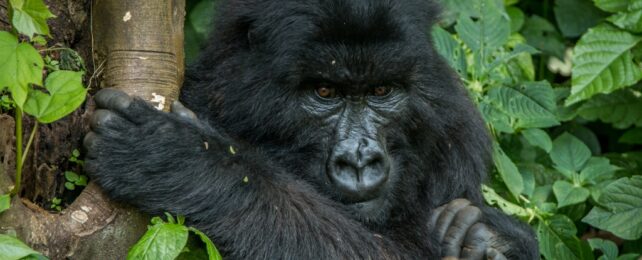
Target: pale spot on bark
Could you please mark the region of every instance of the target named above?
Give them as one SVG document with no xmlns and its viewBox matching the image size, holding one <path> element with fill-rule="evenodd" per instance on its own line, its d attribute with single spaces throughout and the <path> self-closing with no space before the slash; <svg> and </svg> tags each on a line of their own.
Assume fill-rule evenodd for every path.
<svg viewBox="0 0 642 260">
<path fill-rule="evenodd" d="M 84 211 L 78 210 L 73 212 L 72 211 L 71 218 L 74 220 L 82 224 L 83 224 L 88 221 L 88 216 Z"/>
<path fill-rule="evenodd" d="M 152 103 L 156 103 L 158 104 L 154 107 L 159 110 L 163 110 L 165 106 L 166 99 L 164 96 L 156 94 L 157 93 L 152 93 L 153 98 L 149 101 Z"/>
<path fill-rule="evenodd" d="M 124 23 L 125 22 L 129 22 L 127 21 L 131 20 L 132 17 L 131 12 L 127 11 L 123 18 Z"/>
</svg>

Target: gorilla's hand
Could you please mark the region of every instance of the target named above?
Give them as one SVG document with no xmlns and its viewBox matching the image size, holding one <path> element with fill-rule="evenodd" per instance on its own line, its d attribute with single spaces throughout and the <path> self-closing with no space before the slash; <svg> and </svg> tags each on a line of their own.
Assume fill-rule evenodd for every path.
<svg viewBox="0 0 642 260">
<path fill-rule="evenodd" d="M 219 133 L 197 119 L 193 112 L 177 102 L 172 105 L 172 113 L 167 113 L 157 110 L 143 100 L 131 97 L 124 92 L 113 89 L 103 89 L 94 96 L 97 106 L 90 123 L 91 131 L 85 136 L 84 145 L 87 152 L 86 169 L 106 191 L 115 196 L 136 194 L 143 187 L 151 182 L 150 177 L 160 178 L 165 175 L 178 174 L 177 168 L 189 168 L 187 164 L 209 154 L 229 150 L 230 140 L 222 137 Z"/>
<path fill-rule="evenodd" d="M 484 224 L 480 222 L 482 215 L 482 211 L 467 200 L 463 199 L 456 199 L 434 210 L 430 219 L 431 225 L 437 233 L 438 240 L 441 244 L 442 256 L 445 259 L 466 259 L 475 260 L 484 259 L 501 260 L 507 258 L 498 250 L 492 246 L 498 242 L 498 236 Z"/>
</svg>

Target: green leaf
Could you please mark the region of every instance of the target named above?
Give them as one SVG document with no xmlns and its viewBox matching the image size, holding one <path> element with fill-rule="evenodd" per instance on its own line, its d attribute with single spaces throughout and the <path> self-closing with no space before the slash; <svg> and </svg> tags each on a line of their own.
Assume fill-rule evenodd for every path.
<svg viewBox="0 0 642 260">
<path fill-rule="evenodd" d="M 77 173 L 70 171 L 65 171 L 64 175 L 65 175 L 66 180 L 72 182 L 77 182 L 75 181 L 79 180 L 79 175 Z"/>
<path fill-rule="evenodd" d="M 596 6 L 601 9 L 605 11 L 614 13 L 617 12 L 624 11 L 626 10 L 630 0 L 593 0 Z"/>
<path fill-rule="evenodd" d="M 222 257 L 217 249 L 207 235 L 206 235 L 202 232 L 194 228 L 189 227 L 191 228 L 188 229 L 193 232 L 200 237 L 201 240 L 205 243 L 209 260 L 222 260 Z"/>
<path fill-rule="evenodd" d="M 12 19 L 12 24 L 17 31 L 31 38 L 35 34 L 49 35 L 49 28 L 46 22 L 47 19 L 55 17 L 49 10 L 42 0 L 9 0 L 13 12 Z"/>
<path fill-rule="evenodd" d="M 564 170 L 575 172 L 579 172 L 584 166 L 591 156 L 591 151 L 585 144 L 571 134 L 564 133 L 553 141 L 553 148 L 550 153 L 550 158 L 555 164 L 555 165 Z"/>
<path fill-rule="evenodd" d="M 600 93 L 610 93 L 621 88 L 627 87 L 642 79 L 642 69 L 633 62 L 631 50 L 642 38 L 609 26 L 602 25 L 591 29 L 579 40 L 575 48 L 573 60 L 574 64 L 572 71 L 572 85 L 571 94 L 565 103 L 567 106 L 589 98 Z"/>
<path fill-rule="evenodd" d="M 514 127 L 519 128 L 534 128 L 547 127 L 559 125 L 555 115 L 554 93 L 548 82 L 525 82 L 520 86 L 515 88 L 501 87 L 497 87 L 490 90 L 487 95 L 493 105 L 499 110 L 508 115 L 516 120 Z"/>
<path fill-rule="evenodd" d="M 589 120 L 595 120 L 599 119 L 603 122 L 611 124 L 616 128 L 624 129 L 634 125 L 642 128 L 642 96 L 640 92 L 630 89 L 625 89 L 606 95 L 599 95 L 593 98 L 580 107 L 578 111 L 581 116 Z"/>
<path fill-rule="evenodd" d="M 611 232 L 621 238 L 628 240 L 635 240 L 642 237 L 642 202 L 642 176 L 634 176 L 630 178 L 622 178 L 608 185 L 604 190 L 598 200 L 599 204 L 603 205 L 606 208 L 594 207 L 582 221 L 591 225 L 591 226 Z"/>
<path fill-rule="evenodd" d="M 574 38 L 580 36 L 590 28 L 598 24 L 602 20 L 605 15 L 601 10 L 597 9 L 591 1 L 581 0 L 556 0 L 554 10 L 556 20 L 560 30 L 565 37 L 570 38 Z"/>
<path fill-rule="evenodd" d="M 513 127 L 511 124 L 511 119 L 506 112 L 499 109 L 488 97 L 489 96 L 484 96 L 482 100 L 479 105 L 479 110 L 481 111 L 485 121 L 491 124 L 494 129 L 499 132 L 510 133 L 514 133 Z"/>
<path fill-rule="evenodd" d="M 22 107 L 26 100 L 30 84 L 42 85 L 42 72 L 44 63 L 40 55 L 37 50 L 27 43 L 19 43 L 17 38 L 8 32 L 4 32 L 0 31 L 0 89 L 8 87 L 14 101 L 17 106 Z"/>
<path fill-rule="evenodd" d="M 1 213 L 6 210 L 10 208 L 11 198 L 10 194 L 2 194 L 4 195 L 0 195 L 0 213 Z"/>
<path fill-rule="evenodd" d="M 502 64 L 504 64 L 513 59 L 516 58 L 522 54 L 526 53 L 531 54 L 535 54 L 539 53 L 539 51 L 531 46 L 524 44 L 518 44 L 514 47 L 512 51 L 500 57 L 499 57 L 490 64 L 487 69 L 488 72 Z"/>
<path fill-rule="evenodd" d="M 87 176 L 83 175 L 82 175 L 78 177 L 80 178 L 75 182 L 75 185 L 80 186 L 86 186 L 87 184 L 87 180 L 88 182 Z"/>
<path fill-rule="evenodd" d="M 553 186 L 553 191 L 555 195 L 558 202 L 558 208 L 564 207 L 570 205 L 581 203 L 586 201 L 590 194 L 589 190 L 580 186 L 576 186 L 566 181 L 556 181 Z"/>
<path fill-rule="evenodd" d="M 161 222 L 151 226 L 143 236 L 128 252 L 127 259 L 172 260 L 178 256 L 186 245 L 189 233 L 188 228 L 182 225 L 166 223 Z"/>
<path fill-rule="evenodd" d="M 609 21 L 621 28 L 630 31 L 638 33 L 642 31 L 642 0 L 631 0 L 631 2 L 627 9 L 627 11 L 625 12 L 618 13 L 608 18 Z"/>
<path fill-rule="evenodd" d="M 605 158 L 597 157 L 591 157 L 584 168 L 580 174 L 580 182 L 583 183 L 596 184 L 613 176 L 613 173 L 619 169 L 617 166 L 611 165 L 609 159 Z"/>
<path fill-rule="evenodd" d="M 639 260 L 640 254 L 632 253 L 628 253 L 630 254 L 624 254 L 617 257 L 617 260 Z"/>
<path fill-rule="evenodd" d="M 28 256 L 33 254 L 40 255 L 37 251 L 35 251 L 19 240 L 15 237 L 3 234 L 0 234 L 0 259 L 7 260 L 14 260 L 21 259 Z"/>
<path fill-rule="evenodd" d="M 84 102 L 87 92 L 82 83 L 82 78 L 83 72 L 61 71 L 54 72 L 47 77 L 45 84 L 48 94 L 40 91 L 31 91 L 24 108 L 25 112 L 35 117 L 42 123 L 51 123 L 67 115 L 75 110 Z"/>
<path fill-rule="evenodd" d="M 76 187 L 74 183 L 70 182 L 65 182 L 65 185 L 64 185 L 67 190 L 71 190 L 71 191 L 75 190 Z"/>
<path fill-rule="evenodd" d="M 506 8 L 506 11 L 510 19 L 511 29 L 511 33 L 515 33 L 520 31 L 523 26 L 525 22 L 525 16 L 523 11 L 516 7 L 512 6 Z"/>
<path fill-rule="evenodd" d="M 489 205 L 494 206 L 498 206 L 503 212 L 507 214 L 526 218 L 531 216 L 526 209 L 505 199 L 495 192 L 496 191 L 486 185 L 482 185 L 482 192 L 485 200 Z"/>
<path fill-rule="evenodd" d="M 642 144 L 642 128 L 634 128 L 624 133 L 620 139 L 619 138 L 619 142 L 627 144 Z"/>
<path fill-rule="evenodd" d="M 480 0 L 473 3 L 480 11 L 478 19 L 475 22 L 469 15 L 461 15 L 455 27 L 456 31 L 464 43 L 473 51 L 488 54 L 505 44 L 508 40 L 511 31 L 509 18 L 507 14 L 503 13 L 493 0 Z"/>
<path fill-rule="evenodd" d="M 536 128 L 531 128 L 533 129 L 527 129 L 521 132 L 523 136 L 531 145 L 536 146 L 542 148 L 545 152 L 550 152 L 553 146 L 552 141 L 548 134 L 544 131 L 540 129 Z"/>
<path fill-rule="evenodd" d="M 617 258 L 618 254 L 619 251 L 617 246 L 613 241 L 601 239 L 599 238 L 591 238 L 593 239 L 588 239 L 589 244 L 593 250 L 599 250 L 603 252 L 603 258 L 600 258 L 600 260 L 604 259 L 607 260 L 614 260 Z"/>
<path fill-rule="evenodd" d="M 544 255 L 546 259 L 562 259 L 566 260 L 583 259 L 593 259 L 592 251 L 587 242 L 581 240 L 574 235 L 578 232 L 577 231 L 572 221 L 567 217 L 563 215 L 555 215 L 549 219 L 539 222 L 537 230 L 539 245 L 541 254 Z"/>
<path fill-rule="evenodd" d="M 552 24 L 547 20 L 536 15 L 533 15 L 527 19 L 522 30 L 522 33 L 527 40 L 528 44 L 536 48 L 549 55 L 555 56 L 561 59 L 564 59 L 564 54 L 566 47 L 562 37 L 553 24 Z"/>
<path fill-rule="evenodd" d="M 450 33 L 438 26 L 435 26 L 432 31 L 432 36 L 436 49 L 448 63 L 462 78 L 467 78 L 467 67 L 466 56 L 464 51 L 461 45 L 454 39 Z"/>
<path fill-rule="evenodd" d="M 515 198 L 519 197 L 524 187 L 522 176 L 520 174 L 518 169 L 512 161 L 504 152 L 501 147 L 498 143 L 494 142 L 493 147 L 493 157 L 494 163 L 502 179 L 507 187 L 511 193 Z"/>
</svg>

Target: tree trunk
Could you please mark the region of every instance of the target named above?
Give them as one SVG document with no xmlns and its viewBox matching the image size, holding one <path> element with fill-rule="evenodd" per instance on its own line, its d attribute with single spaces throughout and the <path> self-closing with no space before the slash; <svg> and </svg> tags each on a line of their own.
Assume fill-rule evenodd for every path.
<svg viewBox="0 0 642 260">
<path fill-rule="evenodd" d="M 151 101 L 157 108 L 167 110 L 171 102 L 177 98 L 183 78 L 183 38 L 184 0 L 75 0 L 47 0 L 48 6 L 57 17 L 49 22 L 53 39 L 49 42 L 62 44 L 79 52 L 87 64 L 89 77 L 97 78 L 91 82 L 98 86 L 118 88 Z M 35 202 L 41 205 L 60 193 L 62 172 L 69 157 L 70 151 L 81 146 L 82 137 L 87 131 L 87 121 L 94 106 L 90 98 L 83 108 L 58 122 L 40 127 L 25 168 L 25 182 L 29 182 L 21 196 L 14 198 L 10 209 L 0 214 L 0 233 L 15 233 L 32 247 L 53 259 L 124 259 L 128 250 L 140 237 L 147 227 L 148 218 L 134 209 L 110 201 L 94 183 L 90 183 L 74 201 L 60 213 L 53 213 L 40 207 Z M 0 115 L 0 194 L 6 193 L 13 184 L 14 155 L 13 118 L 7 115 Z M 0 0 L 0 29 L 7 29 L 6 0 Z M 25 124 L 28 133 L 32 124 L 28 120 Z M 96 88 L 91 86 L 94 93 Z"/>
</svg>

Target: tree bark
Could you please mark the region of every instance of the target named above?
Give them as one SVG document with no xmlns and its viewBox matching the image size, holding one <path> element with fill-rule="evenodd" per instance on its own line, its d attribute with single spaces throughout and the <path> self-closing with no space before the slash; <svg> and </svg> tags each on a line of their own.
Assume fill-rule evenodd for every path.
<svg viewBox="0 0 642 260">
<path fill-rule="evenodd" d="M 169 110 L 169 104 L 177 99 L 183 78 L 184 63 L 183 42 L 184 0 L 92 0 L 49 0 L 48 5 L 57 18 L 49 22 L 54 41 L 63 43 L 77 50 L 88 64 L 89 76 L 94 68 L 100 87 L 114 87 L 148 100 L 161 110 Z M 10 209 L 0 214 L 0 233 L 14 233 L 36 250 L 53 259 L 125 259 L 128 250 L 140 237 L 146 229 L 149 218 L 133 208 L 110 201 L 98 186 L 90 182 L 74 202 L 58 214 L 43 209 L 25 197 L 14 197 Z M 53 175 L 53 171 L 39 172 L 39 168 L 47 168 L 69 154 L 48 155 L 47 160 L 40 158 L 48 152 L 47 147 L 52 146 L 49 133 L 56 135 L 56 128 L 70 128 L 73 133 L 68 139 L 55 140 L 71 147 L 80 147 L 82 135 L 87 132 L 87 120 L 94 106 L 90 98 L 84 108 L 59 122 L 41 127 L 30 157 L 32 174 L 32 178 Z M 7 115 L 0 115 L 0 194 L 6 193 L 13 184 L 13 118 Z M 0 0 L 0 29 L 6 29 L 6 0 Z M 35 194 L 56 193 L 53 191 L 40 191 Z M 46 189 L 34 185 L 33 189 Z"/>
</svg>

